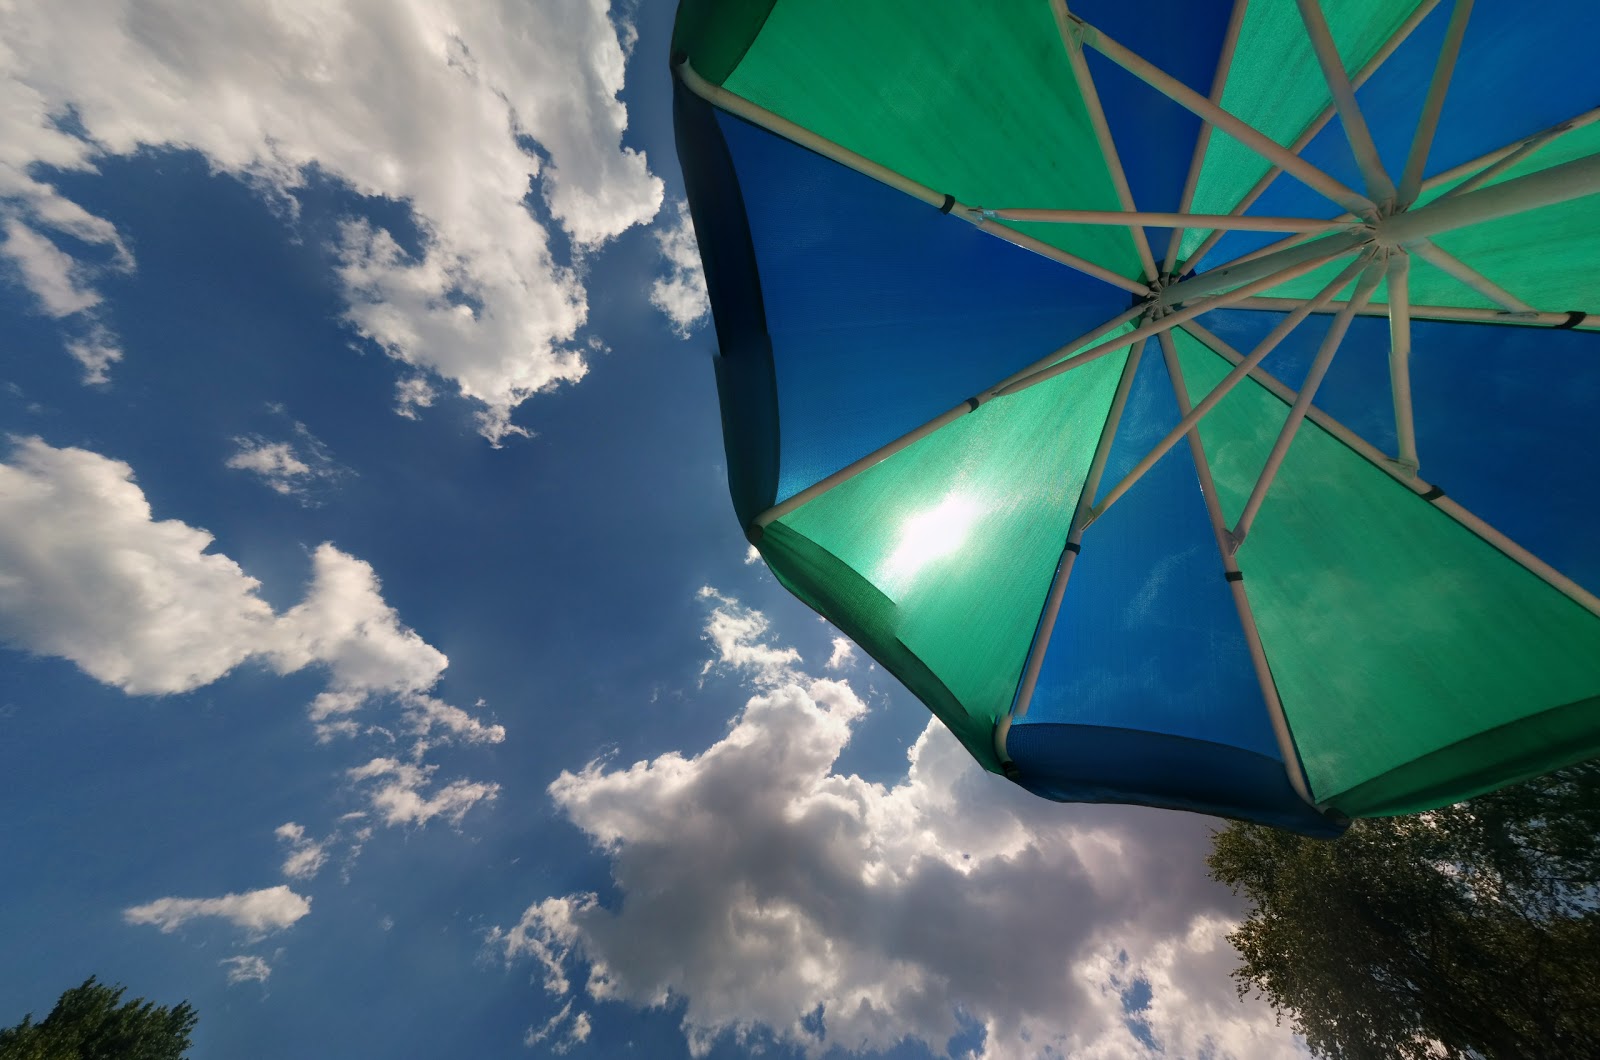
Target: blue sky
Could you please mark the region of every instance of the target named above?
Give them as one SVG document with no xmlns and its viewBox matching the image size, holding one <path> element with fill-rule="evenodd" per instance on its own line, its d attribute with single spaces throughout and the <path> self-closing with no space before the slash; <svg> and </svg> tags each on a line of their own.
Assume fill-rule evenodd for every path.
<svg viewBox="0 0 1600 1060">
<path fill-rule="evenodd" d="M 1262 1006 L 1235 1001 L 1225 932 L 1238 907 L 1202 874 L 1209 822 L 1155 811 L 1047 805 L 978 770 L 916 703 L 750 561 L 727 499 L 707 321 L 673 152 L 666 61 L 671 4 L 317 3 L 57 2 L 12 8 L 0 55 L 0 682 L 0 1024 L 47 1011 L 60 991 L 93 974 L 165 1003 L 188 997 L 201 1013 L 195 1057 L 847 1055 L 1279 1056 L 1298 1047 Z"/>
</svg>

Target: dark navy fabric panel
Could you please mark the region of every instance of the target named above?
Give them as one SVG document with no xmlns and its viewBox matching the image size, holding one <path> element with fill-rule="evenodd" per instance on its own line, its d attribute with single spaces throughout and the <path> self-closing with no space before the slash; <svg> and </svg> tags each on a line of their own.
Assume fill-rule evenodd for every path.
<svg viewBox="0 0 1600 1060">
<path fill-rule="evenodd" d="M 774 503 L 778 469 L 778 406 L 772 354 L 758 270 L 745 213 L 740 184 L 712 107 L 674 80 L 674 116 L 676 141 L 711 302 L 719 349 L 716 368 L 731 495 L 742 526 Z"/>
<path fill-rule="evenodd" d="M 1532 8 L 1523 0 L 1476 0 L 1424 173 L 1426 178 L 1573 117 L 1600 104 L 1600 63 L 1594 60 L 1593 43 L 1600 30 L 1600 7 L 1591 0 L 1552 0 Z M 1390 177 L 1399 183 L 1454 5 L 1447 0 L 1431 12 L 1356 95 Z M 1290 176 L 1280 176 L 1248 212 L 1263 215 L 1333 217 L 1341 208 Z M 1354 189 L 1365 188 L 1337 116 L 1306 148 L 1304 158 Z M 1206 267 L 1213 267 L 1282 236 L 1232 232 L 1206 258 Z"/>
<path fill-rule="evenodd" d="M 774 355 L 781 428 L 779 499 L 791 495 L 944 412 L 1117 314 L 1130 303 L 1127 293 L 975 229 L 972 225 L 729 115 L 717 115 L 738 169 Z"/>
<path fill-rule="evenodd" d="M 1595 469 L 1600 430 L 1593 411 L 1600 406 L 1600 333 L 1508 325 L 1413 321 L 1412 390 L 1421 474 L 1470 510 L 1591 591 L 1600 591 L 1600 476 Z M 1316 397 L 1316 405 L 1389 455 L 1397 451 L 1388 365 L 1389 336 L 1386 318 L 1356 317 Z M 1263 364 L 1289 386 L 1298 387 L 1326 327 L 1326 315 L 1299 327 Z M 1202 316 L 1201 322 L 1245 352 L 1283 318 L 1279 313 L 1221 309 Z"/>
<path fill-rule="evenodd" d="M 1236 747 L 1133 730 L 1024 721 L 1013 725 L 1007 736 L 1007 750 L 1017 770 L 1015 781 L 1036 795 L 1064 802 L 1116 802 L 1182 810 L 1267 824 L 1318 837 L 1334 837 L 1344 830 L 1344 822 L 1323 816 L 1294 794 L 1280 762 Z"/>
<path fill-rule="evenodd" d="M 1281 757 L 1228 585 L 1187 442 L 1173 449 L 1102 517 L 1086 529 L 1025 720 L 1144 730 L 1232 746 L 1276 761 Z M 1148 343 L 1101 488 L 1111 488 L 1179 420 L 1177 408 L 1158 343 Z"/>
</svg>

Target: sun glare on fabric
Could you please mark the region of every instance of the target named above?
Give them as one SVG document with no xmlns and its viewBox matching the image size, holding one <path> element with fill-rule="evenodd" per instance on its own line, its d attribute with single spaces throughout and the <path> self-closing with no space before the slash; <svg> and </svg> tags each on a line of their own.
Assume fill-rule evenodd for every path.
<svg viewBox="0 0 1600 1060">
<path fill-rule="evenodd" d="M 885 588 L 895 592 L 904 590 L 929 563 L 955 553 L 965 542 L 971 529 L 981 512 L 980 506 L 969 496 L 954 492 L 948 494 L 935 506 L 912 515 L 902 525 L 897 545 L 884 565 Z"/>
</svg>

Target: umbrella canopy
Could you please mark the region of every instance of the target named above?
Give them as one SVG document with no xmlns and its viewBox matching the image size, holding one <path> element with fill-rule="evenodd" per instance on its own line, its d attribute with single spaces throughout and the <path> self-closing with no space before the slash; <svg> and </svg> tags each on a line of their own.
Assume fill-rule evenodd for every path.
<svg viewBox="0 0 1600 1060">
<path fill-rule="evenodd" d="M 1267 0 L 1128 4 L 1119 0 L 684 0 L 673 53 L 679 150 L 714 311 L 729 480 L 738 518 L 780 582 L 843 630 L 929 706 L 983 765 L 1046 797 L 1184 808 L 1328 834 L 1345 818 L 1429 809 L 1600 753 L 1600 479 L 1593 460 L 1600 401 L 1600 66 L 1590 53 L 1600 14 L 1590 0 Z"/>
</svg>

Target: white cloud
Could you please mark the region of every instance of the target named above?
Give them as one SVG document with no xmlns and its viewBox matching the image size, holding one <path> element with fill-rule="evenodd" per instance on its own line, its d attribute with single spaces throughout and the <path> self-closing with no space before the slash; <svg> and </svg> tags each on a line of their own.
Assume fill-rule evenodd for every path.
<svg viewBox="0 0 1600 1060">
<path fill-rule="evenodd" d="M 854 645 L 847 637 L 839 636 L 832 639 L 832 652 L 826 664 L 827 670 L 836 671 L 852 667 L 856 660 L 856 650 Z"/>
<path fill-rule="evenodd" d="M 531 1028 L 524 1034 L 523 1044 L 530 1048 L 549 1040 L 551 1051 L 559 1055 L 565 1055 L 575 1046 L 586 1042 L 592 1030 L 588 1013 L 582 1012 L 572 1015 L 573 1002 L 569 1000 L 557 1013 L 538 1028 Z M 557 1034 L 565 1023 L 565 1033 Z"/>
<path fill-rule="evenodd" d="M 667 267 L 667 274 L 653 283 L 650 294 L 651 303 L 666 316 L 672 328 L 680 337 L 687 338 L 708 317 L 710 310 L 707 287 L 693 227 L 686 203 L 678 202 L 674 219 L 655 234 L 660 252 Z"/>
<path fill-rule="evenodd" d="M 263 958 L 253 955 L 235 955 L 222 960 L 218 963 L 227 969 L 227 981 L 231 985 L 247 982 L 256 982 L 265 983 L 271 974 L 271 967 Z"/>
<path fill-rule="evenodd" d="M 164 933 L 172 932 L 191 920 L 199 918 L 221 918 L 255 936 L 289 927 L 310 913 L 310 899 L 293 892 L 286 884 L 273 887 L 214 898 L 196 899 L 169 897 L 124 910 L 124 920 L 130 924 L 147 924 L 156 926 Z"/>
<path fill-rule="evenodd" d="M 381 756 L 348 771 L 348 776 L 355 781 L 378 780 L 369 791 L 368 798 L 375 812 L 390 826 L 423 825 L 437 817 L 458 826 L 467 812 L 480 802 L 496 800 L 499 790 L 499 784 L 461 780 L 450 782 L 426 796 L 421 789 L 430 783 L 435 767 Z"/>
<path fill-rule="evenodd" d="M 1194 816 L 1118 807 L 1070 807 L 1051 804 L 981 770 L 944 728 L 933 723 L 911 749 L 906 777 L 887 787 L 833 769 L 865 707 L 849 685 L 776 665 L 759 616 L 708 590 L 715 607 L 707 631 L 722 661 L 741 670 L 757 690 L 724 738 L 692 757 L 672 751 L 621 769 L 598 763 L 561 775 L 549 788 L 557 805 L 609 858 L 618 901 L 610 906 L 591 893 L 546 898 L 531 905 L 517 924 L 491 932 L 490 945 L 508 959 L 532 958 L 542 969 L 545 988 L 558 996 L 572 993 L 574 976 L 591 1001 L 681 1007 L 683 1032 L 696 1055 L 725 1035 L 749 1044 L 769 1035 L 808 1054 L 884 1050 L 913 1037 L 940 1054 L 969 1019 L 984 1027 L 980 1056 L 1129 1058 L 1159 1055 L 1277 1058 L 1297 1053 L 1298 1043 L 1264 1005 L 1238 1002 L 1228 977 L 1233 898 L 1203 875 L 1210 822 Z M 1148 985 L 1152 998 L 1135 1013 L 1126 999 L 1137 982 Z"/>
<path fill-rule="evenodd" d="M 716 650 L 716 660 L 706 662 L 702 672 L 710 673 L 717 660 L 746 674 L 759 685 L 773 685 L 793 678 L 795 669 L 801 662 L 798 652 L 792 648 L 775 648 L 760 641 L 768 628 L 768 620 L 759 612 L 741 607 L 736 600 L 723 596 L 707 585 L 697 592 L 700 599 L 717 601 L 705 631 Z"/>
<path fill-rule="evenodd" d="M 179 0 L 58 0 L 6 6 L 6 42 L 0 42 L 0 204 L 27 225 L 65 233 L 130 260 L 114 225 L 75 204 L 48 181 L 48 168 L 92 172 L 97 160 L 153 148 L 196 150 L 214 169 L 246 179 L 271 200 L 290 207 L 312 170 L 358 193 L 408 203 L 422 241 L 412 255 L 388 232 L 353 217 L 337 241 L 348 323 L 399 361 L 445 379 L 482 406 L 483 432 L 495 440 L 513 432 L 510 411 L 532 393 L 581 378 L 586 367 L 575 338 L 588 313 L 581 272 L 554 259 L 549 232 L 526 203 L 535 194 L 580 252 L 654 217 L 663 194 L 643 155 L 620 144 L 628 116 L 619 100 L 631 27 L 612 24 L 606 0 L 560 0 L 534 5 L 508 0 L 264 0 L 199 7 Z M 84 285 L 52 284 L 57 306 L 93 297 Z"/>
<path fill-rule="evenodd" d="M 275 835 L 289 847 L 281 868 L 284 875 L 292 879 L 310 879 L 318 873 L 328 860 L 328 842 L 312 840 L 306 836 L 303 826 L 293 822 L 287 822 L 275 830 Z"/>
<path fill-rule="evenodd" d="M 405 418 L 415 420 L 421 418 L 418 410 L 432 407 L 438 394 L 423 376 L 401 379 L 396 386 L 396 413 Z"/>
<path fill-rule="evenodd" d="M 86 311 L 100 302 L 100 295 L 80 284 L 79 270 L 72 258 L 63 252 L 52 242 L 14 217 L 4 219 L 3 227 L 5 238 L 0 244 L 0 255 L 10 260 L 16 268 L 24 285 L 38 300 L 44 311 L 54 317 L 61 318 Z"/>
<path fill-rule="evenodd" d="M 227 556 L 210 551 L 212 535 L 176 520 L 157 521 L 129 465 L 82 449 L 56 449 L 34 437 L 19 441 L 9 463 L 0 463 L 0 640 L 27 651 L 69 659 L 95 679 L 131 694 L 180 694 L 209 684 L 239 665 L 254 662 L 283 675 L 313 666 L 326 673 L 326 687 L 310 704 L 309 715 L 321 739 L 362 731 L 353 715 L 375 701 L 395 701 L 414 743 L 414 760 L 434 746 L 456 742 L 491 743 L 505 739 L 503 726 L 488 725 L 432 695 L 449 659 L 406 625 L 384 599 L 372 566 L 326 542 L 312 553 L 312 581 L 303 601 L 279 615 L 259 594 L 260 585 Z M 493 786 L 462 781 L 413 804 L 397 789 L 376 806 L 388 820 L 420 823 L 438 815 L 457 822 L 464 806 L 493 796 Z"/>
</svg>

